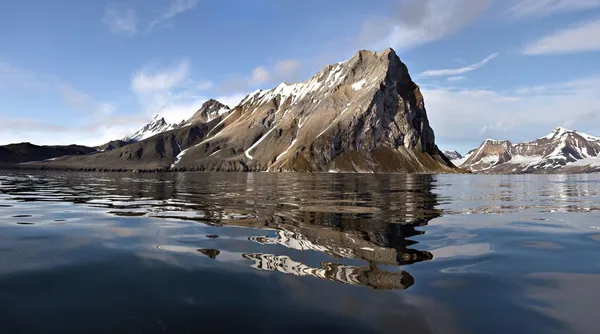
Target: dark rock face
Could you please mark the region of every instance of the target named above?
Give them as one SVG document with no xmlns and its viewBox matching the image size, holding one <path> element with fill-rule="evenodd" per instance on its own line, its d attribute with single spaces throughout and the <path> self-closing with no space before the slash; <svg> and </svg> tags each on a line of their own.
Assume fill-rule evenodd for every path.
<svg viewBox="0 0 600 334">
<path fill-rule="evenodd" d="M 600 137 L 591 136 L 577 131 L 573 131 L 562 128 L 558 128 L 546 136 L 530 142 L 515 144 L 505 141 L 486 140 L 480 147 L 472 151 L 465 162 L 461 167 L 473 172 L 498 173 L 569 173 L 600 171 Z"/>
<path fill-rule="evenodd" d="M 94 148 L 76 145 L 64 146 L 40 146 L 29 143 L 19 143 L 17 144 L 13 144 L 0 146 L 0 164 L 13 163 L 20 163 L 46 160 L 64 156 L 89 154 L 98 151 Z"/>
<path fill-rule="evenodd" d="M 429 124 L 422 95 L 418 87 L 412 80 L 407 69 L 392 49 L 381 52 L 361 51 L 348 61 L 328 66 L 304 83 L 284 84 L 267 91 L 259 91 L 248 96 L 235 108 L 221 114 L 225 107 L 217 101 L 208 101 L 185 126 L 159 133 L 145 140 L 108 152 L 81 159 L 65 159 L 45 165 L 52 168 L 169 170 L 178 171 L 255 171 L 358 172 L 456 172 L 455 168 L 448 158 L 442 154 L 435 144 L 434 133 Z"/>
</svg>

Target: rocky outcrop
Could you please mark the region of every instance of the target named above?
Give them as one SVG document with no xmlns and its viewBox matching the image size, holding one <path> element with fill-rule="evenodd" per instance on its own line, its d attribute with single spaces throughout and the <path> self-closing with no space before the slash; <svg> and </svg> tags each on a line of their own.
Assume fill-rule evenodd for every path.
<svg viewBox="0 0 600 334">
<path fill-rule="evenodd" d="M 65 159 L 47 164 L 46 167 L 80 168 L 157 169 L 177 171 L 228 171 L 397 172 L 420 173 L 457 171 L 449 159 L 440 152 L 435 143 L 434 133 L 428 121 L 423 97 L 417 85 L 412 80 L 406 67 L 391 48 L 383 52 L 360 51 L 348 61 L 328 66 L 306 82 L 280 85 L 272 90 L 260 90 L 248 96 L 236 107 L 225 113 L 218 112 L 222 106 L 217 101 L 209 101 L 208 105 L 197 113 L 193 124 L 160 133 L 138 143 L 83 159 Z"/>
<path fill-rule="evenodd" d="M 38 162 L 64 156 L 81 155 L 89 154 L 97 151 L 97 149 L 95 148 L 77 145 L 61 146 L 41 146 L 33 144 L 27 142 L 27 143 L 10 144 L 8 145 L 0 146 L 0 164 L 10 164 L 19 163 Z"/>
<path fill-rule="evenodd" d="M 600 138 L 576 131 L 568 130 L 564 128 L 558 128 L 548 135 L 530 142 L 515 144 L 505 140 L 501 141 L 487 140 L 469 154 L 467 159 L 461 167 L 473 172 L 492 173 L 569 173 L 592 172 L 600 171 Z"/>
</svg>

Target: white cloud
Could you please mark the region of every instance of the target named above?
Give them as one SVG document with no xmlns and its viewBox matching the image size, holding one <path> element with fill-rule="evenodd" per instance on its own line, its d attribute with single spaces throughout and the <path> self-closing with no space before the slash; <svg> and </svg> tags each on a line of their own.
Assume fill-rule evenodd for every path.
<svg viewBox="0 0 600 334">
<path fill-rule="evenodd" d="M 258 66 L 260 67 L 257 67 L 252 70 L 251 83 L 255 85 L 259 85 L 264 84 L 270 81 L 271 79 L 271 75 L 269 71 L 264 67 L 262 66 Z"/>
<path fill-rule="evenodd" d="M 463 81 L 467 79 L 467 77 L 463 76 L 454 76 L 452 77 L 448 77 L 446 80 L 449 82 L 456 82 Z"/>
<path fill-rule="evenodd" d="M 529 55 L 563 54 L 596 51 L 600 51 L 600 20 L 582 23 L 556 32 L 532 43 L 525 47 L 522 54 Z"/>
<path fill-rule="evenodd" d="M 173 0 L 170 6 L 164 10 L 160 16 L 154 20 L 150 22 L 147 31 L 149 31 L 155 27 L 155 26 L 172 18 L 196 7 L 199 1 L 197 0 Z"/>
<path fill-rule="evenodd" d="M 494 53 L 483 60 L 477 63 L 469 65 L 464 67 L 453 69 L 429 70 L 422 73 L 421 72 L 421 76 L 429 77 L 436 76 L 454 76 L 474 71 L 486 65 L 490 61 L 498 56 L 498 53 Z"/>
<path fill-rule="evenodd" d="M 108 27 L 110 31 L 117 34 L 121 34 L 129 36 L 136 34 L 138 31 L 138 18 L 133 8 L 131 8 L 124 4 L 116 3 L 108 5 L 105 10 L 103 21 Z"/>
<path fill-rule="evenodd" d="M 298 76 L 300 68 L 301 63 L 297 60 L 283 60 L 285 61 L 280 61 L 275 64 L 274 69 L 277 76 L 283 80 L 294 79 Z"/>
<path fill-rule="evenodd" d="M 455 33 L 471 22 L 491 5 L 492 0 L 411 0 L 402 2 L 395 17 L 389 17 L 372 19 L 365 22 L 357 40 L 358 44 L 362 47 L 381 49 L 391 46 L 401 51 L 442 39 Z"/>
<path fill-rule="evenodd" d="M 190 78 L 191 65 L 189 61 L 185 59 L 166 67 L 150 69 L 146 67 L 137 71 L 132 78 L 131 87 L 132 92 L 136 95 L 140 104 L 142 114 L 146 117 L 147 121 L 155 115 L 160 114 L 168 123 L 178 123 L 191 117 L 196 110 L 208 99 L 205 91 L 213 88 L 213 83 L 209 81 L 197 81 Z"/>
<path fill-rule="evenodd" d="M 600 135 L 600 92 L 597 88 L 600 84 L 600 77 L 592 77 L 558 84 L 516 88 L 501 92 L 489 90 L 476 90 L 444 88 L 423 89 L 426 106 L 431 125 L 436 135 L 436 142 L 441 146 L 465 151 L 477 147 L 485 138 L 506 139 L 516 142 L 535 139 L 551 132 L 555 127 L 562 126 Z"/>
<path fill-rule="evenodd" d="M 569 11 L 574 11 L 585 10 L 600 7 L 600 0 L 516 0 L 517 3 L 513 6 L 509 8 L 508 13 L 515 18 L 540 17 L 558 13 L 563 13 Z"/>
<path fill-rule="evenodd" d="M 218 101 L 232 108 L 238 105 L 241 101 L 241 100 L 251 93 L 249 92 L 247 93 L 235 93 L 235 94 L 219 96 L 215 98 Z"/>
<path fill-rule="evenodd" d="M 174 66 L 152 72 L 150 69 L 143 69 L 138 71 L 134 76 L 132 82 L 132 90 L 138 94 L 147 94 L 157 92 L 162 92 L 167 91 L 180 84 L 188 78 L 190 69 L 190 65 L 188 60 L 183 60 Z"/>
</svg>

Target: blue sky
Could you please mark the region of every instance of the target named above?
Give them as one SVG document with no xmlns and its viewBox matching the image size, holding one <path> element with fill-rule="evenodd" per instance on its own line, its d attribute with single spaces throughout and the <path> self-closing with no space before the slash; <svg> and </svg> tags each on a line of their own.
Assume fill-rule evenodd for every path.
<svg viewBox="0 0 600 334">
<path fill-rule="evenodd" d="M 131 0 L 127 1 L 33 0 L 3 0 L 0 4 L 0 111 L 3 121 L 0 125 L 0 144 L 25 141 L 41 144 L 79 144 L 95 145 L 130 134 L 159 113 L 172 123 L 187 118 L 209 97 L 233 105 L 256 88 L 271 88 L 279 83 L 305 80 L 326 65 L 349 58 L 359 49 L 381 50 L 392 46 L 408 66 L 414 81 L 421 86 L 430 120 L 440 147 L 464 152 L 479 145 L 485 138 L 506 139 L 516 142 L 538 138 L 561 126 L 600 135 L 600 0 L 303 0 Z"/>
</svg>

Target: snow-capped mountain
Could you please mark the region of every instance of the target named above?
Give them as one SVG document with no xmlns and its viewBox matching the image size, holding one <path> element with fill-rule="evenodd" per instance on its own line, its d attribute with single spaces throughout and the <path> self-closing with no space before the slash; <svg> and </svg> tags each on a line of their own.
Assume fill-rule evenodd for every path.
<svg viewBox="0 0 600 334">
<path fill-rule="evenodd" d="M 468 156 L 462 167 L 474 172 L 497 173 L 527 173 L 562 172 L 585 172 L 600 171 L 600 137 L 592 136 L 584 133 L 563 128 L 558 128 L 546 136 L 529 142 L 514 144 L 506 140 L 486 140 Z"/>
<path fill-rule="evenodd" d="M 472 152 L 472 151 L 468 153 L 465 157 L 457 151 L 455 150 L 448 150 L 443 152 L 443 153 L 455 166 L 460 167 L 468 158 Z"/>
<path fill-rule="evenodd" d="M 455 160 L 462 159 L 463 157 L 460 153 L 455 150 L 448 150 L 443 152 L 444 155 L 451 160 Z"/>
<path fill-rule="evenodd" d="M 164 118 L 157 114 L 152 121 L 144 126 L 139 130 L 132 135 L 126 137 L 120 140 L 127 142 L 132 141 L 137 142 L 151 137 L 158 134 L 181 127 L 183 123 L 177 124 L 170 124 L 166 122 Z"/>
<path fill-rule="evenodd" d="M 215 119 L 220 116 L 228 114 L 230 110 L 230 108 L 216 100 L 210 99 L 204 103 L 198 111 L 189 119 L 184 124 L 189 125 L 200 122 L 203 123 L 207 123 Z"/>
<path fill-rule="evenodd" d="M 138 142 L 164 132 L 177 129 L 197 123 L 207 123 L 219 117 L 227 114 L 230 110 L 230 108 L 216 100 L 211 99 L 202 104 L 200 109 L 193 114 L 188 120 L 185 120 L 180 123 L 174 123 L 170 124 L 166 122 L 164 118 L 157 114 L 152 121 L 130 136 L 121 139 L 122 142 Z"/>
<path fill-rule="evenodd" d="M 436 146 L 434 133 L 429 123 L 423 97 L 418 86 L 412 79 L 406 66 L 391 48 L 382 52 L 362 50 L 346 61 L 327 66 L 307 81 L 291 84 L 283 83 L 273 89 L 256 91 L 242 100 L 239 105 L 227 112 L 218 103 L 210 102 L 205 110 L 195 114 L 201 121 L 192 123 L 158 135 L 154 134 L 176 127 L 158 119 L 131 137 L 140 138 L 154 137 L 88 158 L 56 161 L 53 165 L 75 166 L 79 168 L 107 168 L 121 170 L 140 169 L 190 171 L 230 171 L 397 172 L 411 173 L 426 172 L 457 172 L 455 168 Z"/>
</svg>

